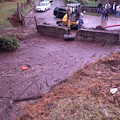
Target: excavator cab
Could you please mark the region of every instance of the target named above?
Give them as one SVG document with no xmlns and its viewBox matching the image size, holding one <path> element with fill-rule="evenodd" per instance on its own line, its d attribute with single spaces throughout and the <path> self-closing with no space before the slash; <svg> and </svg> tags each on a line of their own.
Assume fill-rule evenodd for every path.
<svg viewBox="0 0 120 120">
<path fill-rule="evenodd" d="M 69 3 L 70 9 L 70 27 L 72 28 L 73 27 L 77 27 L 78 23 L 79 16 L 81 13 L 81 4 L 79 3 L 71 3 L 70 5 Z M 67 25 L 68 24 L 67 15 L 67 14 L 63 17 L 62 22 L 65 23 Z"/>
</svg>

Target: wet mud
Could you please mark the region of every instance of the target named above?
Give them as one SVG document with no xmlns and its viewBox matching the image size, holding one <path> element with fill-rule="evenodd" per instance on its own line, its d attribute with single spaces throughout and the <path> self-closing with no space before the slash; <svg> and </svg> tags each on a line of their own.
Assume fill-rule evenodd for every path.
<svg viewBox="0 0 120 120">
<path fill-rule="evenodd" d="M 97 60 L 100 58 L 104 57 L 117 50 L 118 50 L 118 46 L 107 45 L 103 46 L 97 43 L 88 42 L 72 41 L 65 41 L 60 39 L 49 37 L 42 36 L 38 36 L 34 38 L 30 38 L 25 40 L 20 43 L 21 47 L 21 48 L 18 52 L 12 53 L 0 53 L 0 109 L 1 115 L 6 116 L 8 119 L 11 115 L 11 119 L 12 119 L 19 114 L 20 109 L 22 105 L 15 103 L 14 102 L 12 108 L 10 108 L 12 104 L 12 100 L 14 101 L 16 100 L 28 98 L 36 96 L 40 96 L 41 94 L 50 90 L 52 86 L 53 86 L 69 77 L 73 75 L 76 70 L 80 67 L 82 67 L 85 63 L 89 63 Z M 28 66 L 28 70 L 22 71 L 21 68 L 25 66 Z M 24 101 L 23 103 L 20 104 L 24 104 Z"/>
<path fill-rule="evenodd" d="M 28 98 L 34 98 L 35 96 L 40 97 L 44 92 L 48 92 L 51 88 L 53 86 L 64 80 L 70 76 L 72 76 L 77 69 L 85 64 L 92 62 L 109 55 L 109 54 L 118 50 L 119 46 L 106 45 L 102 46 L 101 44 L 97 43 L 90 42 L 70 41 L 65 41 L 61 39 L 51 37 L 41 36 L 37 36 L 37 37 L 26 39 L 22 41 L 21 40 L 20 46 L 21 44 L 21 48 L 18 52 L 10 53 L 0 53 L 0 120 L 8 119 L 12 120 L 21 113 L 21 107 L 31 103 L 35 101 L 21 102 L 15 102 L 13 101 L 18 101 L 22 99 L 24 100 Z M 94 28 L 99 25 L 106 26 L 106 25 L 110 25 L 114 23 L 118 24 L 119 23 L 119 19 L 113 17 L 107 21 L 101 22 L 100 20 L 100 16 L 96 17 L 87 15 L 84 15 L 84 27 L 87 28 Z M 59 2 L 54 2 L 52 7 L 51 10 L 47 11 L 44 13 L 34 13 L 33 17 L 34 16 L 36 16 L 38 21 L 36 22 L 41 23 L 45 22 L 50 24 L 51 25 L 56 25 L 56 20 L 60 20 L 54 16 L 53 13 L 55 6 L 60 6 Z M 22 71 L 21 68 L 25 66 L 25 67 L 28 66 L 28 70 Z M 63 3 L 62 1 L 61 6 Z M 120 27 L 115 27 L 118 28 Z M 76 32 L 75 30 L 74 33 Z"/>
</svg>

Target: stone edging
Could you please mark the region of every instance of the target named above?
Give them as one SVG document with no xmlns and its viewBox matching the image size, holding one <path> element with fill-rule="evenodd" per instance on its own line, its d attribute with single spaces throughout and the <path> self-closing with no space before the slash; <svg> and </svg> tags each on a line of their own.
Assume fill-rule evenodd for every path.
<svg viewBox="0 0 120 120">
<path fill-rule="evenodd" d="M 64 39 L 64 34 L 68 33 L 67 32 L 67 29 L 62 28 L 64 27 L 57 26 L 53 26 L 42 24 L 40 25 L 38 25 L 37 28 L 39 33 L 43 35 L 51 36 Z"/>
<path fill-rule="evenodd" d="M 109 31 L 96 30 L 82 29 L 78 31 L 77 30 L 76 39 L 77 40 L 88 41 L 95 42 L 108 43 L 116 45 L 119 43 L 119 38 L 120 40 L 119 35 L 119 33 L 113 33 Z"/>
<path fill-rule="evenodd" d="M 75 37 L 75 40 L 82 41 L 97 42 L 104 43 L 108 43 L 114 45 L 118 45 L 120 41 L 120 34 L 118 33 L 112 33 L 108 31 L 95 30 L 85 29 L 80 29 L 82 30 L 78 30 Z M 67 29 L 64 28 L 59 26 L 53 26 L 42 24 L 40 25 L 38 25 L 38 32 L 42 34 L 43 35 L 52 36 L 64 39 L 64 34 L 68 33 L 67 32 Z"/>
</svg>

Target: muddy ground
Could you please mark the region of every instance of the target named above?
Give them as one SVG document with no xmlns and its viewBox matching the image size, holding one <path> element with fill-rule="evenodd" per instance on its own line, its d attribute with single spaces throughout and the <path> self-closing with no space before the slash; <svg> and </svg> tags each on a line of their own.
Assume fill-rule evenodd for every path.
<svg viewBox="0 0 120 120">
<path fill-rule="evenodd" d="M 43 97 L 39 101 L 34 104 L 34 103 L 25 107 L 23 114 L 17 120 L 28 120 L 38 120 L 36 119 L 43 120 L 120 120 L 120 52 L 117 52 L 105 58 L 103 58 L 93 63 L 87 64 L 86 64 L 81 68 L 80 68 L 75 72 L 74 72 L 73 76 L 60 83 L 53 87 L 53 88 L 50 92 L 44 93 Z"/>
<path fill-rule="evenodd" d="M 37 96 L 41 97 L 40 96 L 41 94 L 50 90 L 53 85 L 55 85 L 60 82 L 73 75 L 74 71 L 75 71 L 86 63 L 89 63 L 97 60 L 100 58 L 107 56 L 111 53 L 119 50 L 119 46 L 105 45 L 103 46 L 102 44 L 89 42 L 71 41 L 69 41 L 65 42 L 64 40 L 56 38 L 51 37 L 43 36 L 40 35 L 35 32 L 31 36 L 27 35 L 30 37 L 25 37 L 21 36 L 22 41 L 20 42 L 21 48 L 18 52 L 10 53 L 0 53 L 0 120 L 3 120 L 8 119 L 12 120 L 21 113 L 21 107 L 35 101 L 21 102 L 15 102 L 22 99 L 33 98 Z M 97 18 L 92 17 L 88 20 L 91 20 L 93 24 L 89 24 L 90 21 L 85 21 L 91 16 L 85 15 L 84 17 L 85 27 L 91 28 L 91 25 L 94 27 L 97 25 L 94 23 L 101 23 L 100 20 L 100 16 Z M 51 25 L 55 24 L 57 19 L 55 17 L 50 21 L 49 21 Z M 20 69 L 24 66 L 28 66 L 28 70 L 24 71 Z M 38 20 L 43 18 L 39 17 L 44 15 L 40 13 L 34 13 L 39 16 Z M 2 34 L 7 33 L 4 29 L 0 31 Z M 46 18 L 42 19 L 43 21 L 48 22 L 48 15 L 46 20 Z M 47 11 L 47 14 L 51 13 L 54 11 Z M 20 31 L 16 29 L 17 30 L 13 32 L 20 32 Z M 99 22 L 95 21 L 99 19 Z M 25 32 L 28 34 L 29 32 L 30 31 Z M 8 30 L 10 31 L 6 31 L 9 32 L 12 30 Z M 117 21 L 119 21 L 118 18 Z M 111 20 L 113 19 L 108 19 Z"/>
<path fill-rule="evenodd" d="M 113 52 L 118 50 L 119 46 L 115 46 L 109 45 L 102 46 L 101 44 L 95 43 L 90 42 L 70 41 L 65 42 L 64 40 L 56 38 L 51 37 L 43 36 L 36 34 L 36 37 L 26 39 L 20 42 L 21 48 L 18 52 L 10 53 L 0 53 L 0 111 L 2 114 L 0 115 L 1 119 L 1 120 L 5 118 L 11 118 L 11 120 L 16 116 L 18 115 L 20 110 L 20 106 L 19 102 L 14 102 L 12 106 L 12 108 L 10 108 L 11 100 L 15 101 L 18 100 L 41 95 L 44 92 L 48 91 L 54 85 L 55 85 L 61 81 L 64 80 L 70 76 L 72 76 L 74 71 L 75 71 L 86 63 L 92 62 L 98 59 L 106 56 Z M 29 69 L 25 71 L 21 71 L 21 67 L 22 67 L 27 65 Z"/>
</svg>

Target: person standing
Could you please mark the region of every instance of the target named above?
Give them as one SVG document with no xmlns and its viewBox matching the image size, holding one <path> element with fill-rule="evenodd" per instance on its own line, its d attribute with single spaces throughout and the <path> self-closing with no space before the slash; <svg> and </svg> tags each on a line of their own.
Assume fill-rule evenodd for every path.
<svg viewBox="0 0 120 120">
<path fill-rule="evenodd" d="M 102 7 L 102 3 L 100 1 L 99 4 L 97 6 L 97 13 L 101 13 Z"/>
<path fill-rule="evenodd" d="M 109 2 L 107 2 L 106 6 L 105 4 L 105 9 L 109 10 L 108 11 L 109 14 L 111 6 Z"/>
<path fill-rule="evenodd" d="M 97 6 L 97 13 L 101 13 L 102 7 L 102 3 L 100 1 L 99 4 Z"/>
<path fill-rule="evenodd" d="M 115 15 L 116 11 L 116 6 L 117 6 L 115 1 L 114 1 L 111 8 L 112 8 L 112 14 Z"/>
<path fill-rule="evenodd" d="M 78 30 L 82 28 L 82 26 L 84 23 L 81 15 L 79 16 L 78 25 Z"/>
<path fill-rule="evenodd" d="M 101 17 L 101 21 L 109 20 L 108 19 L 108 10 L 107 9 L 103 9 Z"/>
<path fill-rule="evenodd" d="M 104 12 L 105 12 L 105 20 L 108 20 L 108 10 L 106 8 Z"/>
<path fill-rule="evenodd" d="M 120 11 L 120 3 L 116 8 L 116 17 L 119 17 Z"/>
<path fill-rule="evenodd" d="M 101 21 L 104 21 L 105 19 L 105 9 L 103 9 L 102 12 L 101 17 Z"/>
</svg>

